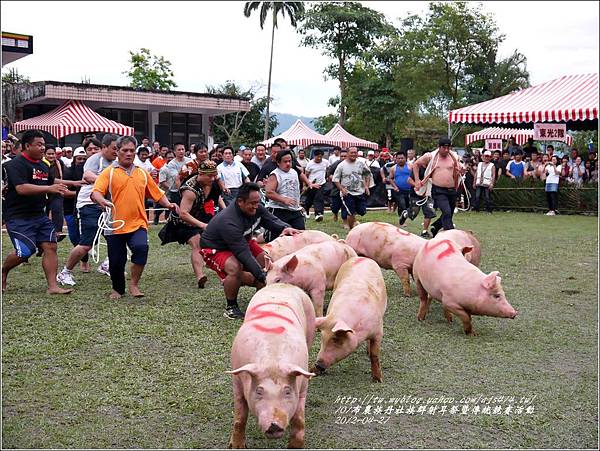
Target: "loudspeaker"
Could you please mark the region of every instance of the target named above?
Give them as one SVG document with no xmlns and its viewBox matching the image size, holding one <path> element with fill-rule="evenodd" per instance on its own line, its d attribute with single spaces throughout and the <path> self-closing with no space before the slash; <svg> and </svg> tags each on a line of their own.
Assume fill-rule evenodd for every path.
<svg viewBox="0 0 600 451">
<path fill-rule="evenodd" d="M 400 150 L 401 152 L 405 152 L 410 149 L 414 149 L 414 140 L 411 138 L 402 138 L 400 144 Z"/>
</svg>

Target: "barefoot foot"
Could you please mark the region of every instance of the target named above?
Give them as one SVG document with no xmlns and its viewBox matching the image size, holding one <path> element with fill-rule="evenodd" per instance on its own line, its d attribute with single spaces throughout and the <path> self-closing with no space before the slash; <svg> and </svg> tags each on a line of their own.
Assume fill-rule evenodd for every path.
<svg viewBox="0 0 600 451">
<path fill-rule="evenodd" d="M 139 287 L 132 285 L 130 285 L 129 288 L 129 293 L 133 296 L 137 298 L 145 297 L 144 296 L 144 294 L 140 291 Z"/>
<path fill-rule="evenodd" d="M 64 289 L 60 287 L 56 286 L 57 287 L 48 288 L 46 293 L 51 295 L 58 294 L 69 294 L 74 290 L 70 289 Z"/>
<path fill-rule="evenodd" d="M 119 299 L 123 296 L 121 294 L 113 290 L 112 290 L 110 295 L 109 298 L 113 300 Z"/>
</svg>

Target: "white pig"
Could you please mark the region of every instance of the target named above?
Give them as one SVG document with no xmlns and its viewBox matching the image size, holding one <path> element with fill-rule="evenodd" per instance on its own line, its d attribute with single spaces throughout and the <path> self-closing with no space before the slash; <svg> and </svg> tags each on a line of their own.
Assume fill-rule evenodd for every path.
<svg viewBox="0 0 600 451">
<path fill-rule="evenodd" d="M 333 288 L 337 273 L 342 265 L 350 258 L 357 256 L 356 252 L 348 245 L 338 241 L 326 241 L 321 243 L 309 245 L 297 251 L 274 262 L 267 274 L 266 281 L 267 285 L 274 283 L 288 283 L 303 289 L 310 296 L 315 308 L 316 315 L 323 316 L 323 307 L 326 290 Z"/>
<path fill-rule="evenodd" d="M 305 405 L 309 379 L 316 374 L 308 372 L 308 351 L 315 336 L 315 316 L 313 307 L 307 295 L 299 288 L 286 284 L 274 284 L 259 290 L 253 297 L 248 306 L 244 321 L 234 340 L 231 353 L 231 365 L 233 370 L 227 372 L 233 375 L 234 413 L 233 428 L 229 443 L 229 448 L 246 448 L 245 430 L 249 410 L 256 416 L 260 430 L 269 438 L 281 438 L 289 424 L 290 428 L 288 448 L 300 448 L 304 447 Z"/>
<path fill-rule="evenodd" d="M 372 381 L 382 382 L 383 377 L 380 364 L 380 351 L 383 334 L 383 318 L 387 305 L 387 293 L 381 269 L 375 261 L 365 257 L 357 257 L 350 259 L 342 265 L 335 281 L 334 291 L 328 307 L 327 316 L 316 318 L 316 324 L 322 335 L 321 346 L 315 366 L 315 372 L 322 373 L 333 364 L 343 359 L 356 350 L 362 342 L 368 340 L 368 351 L 371 363 Z"/>
</svg>

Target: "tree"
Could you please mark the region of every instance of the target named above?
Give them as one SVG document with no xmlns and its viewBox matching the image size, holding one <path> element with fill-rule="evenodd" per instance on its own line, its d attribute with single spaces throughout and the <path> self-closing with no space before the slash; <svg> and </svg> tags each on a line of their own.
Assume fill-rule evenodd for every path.
<svg viewBox="0 0 600 451">
<path fill-rule="evenodd" d="M 275 30 L 277 27 L 277 19 L 280 12 L 284 19 L 287 12 L 292 26 L 296 27 L 297 21 L 304 11 L 304 5 L 302 1 L 294 2 L 288 2 L 284 1 L 278 2 L 272 1 L 270 2 L 246 2 L 244 8 L 244 13 L 245 17 L 250 17 L 253 11 L 260 9 L 260 27 L 264 30 L 264 25 L 269 12 L 271 12 L 272 18 L 272 32 L 270 58 L 269 69 L 268 84 L 266 102 L 266 110 L 264 128 L 263 140 L 267 140 L 269 136 L 269 124 L 270 118 L 269 111 L 271 96 L 271 80 Z"/>
<path fill-rule="evenodd" d="M 245 90 L 231 81 L 227 81 L 225 84 L 217 87 L 207 86 L 206 89 L 208 93 L 213 94 L 248 98 L 252 108 L 247 112 L 238 112 L 214 117 L 213 124 L 213 132 L 215 141 L 236 147 L 241 144 L 252 145 L 262 140 L 264 119 L 266 115 L 267 101 L 267 97 L 256 98 L 256 94 L 259 89 L 255 85 Z M 271 134 L 278 124 L 276 116 L 270 116 L 268 123 L 268 133 Z"/>
<path fill-rule="evenodd" d="M 139 52 L 129 51 L 131 67 L 129 71 L 122 72 L 131 78 L 130 86 L 137 89 L 146 89 L 153 90 L 168 91 L 178 85 L 170 78 L 175 75 L 171 69 L 171 62 L 165 59 L 161 56 L 152 55 L 149 49 L 141 48 Z"/>
<path fill-rule="evenodd" d="M 481 4 L 474 8 L 463 2 L 434 2 L 429 4 L 429 12 L 427 17 L 409 16 L 403 22 L 399 40 L 406 53 L 411 55 L 411 65 L 422 67 L 422 72 L 437 85 L 436 92 L 429 101 L 431 108 L 444 111 L 506 94 L 529 85 L 525 57 L 516 51 L 509 57 L 498 62 L 497 57 L 498 46 L 506 38 L 499 31 L 493 16 L 481 12 Z"/>
<path fill-rule="evenodd" d="M 16 68 L 9 68 L 6 72 L 2 73 L 2 83 L 5 84 L 12 85 L 20 83 L 30 83 L 30 79 L 27 76 L 20 74 Z"/>
<path fill-rule="evenodd" d="M 328 115 L 318 117 L 313 119 L 312 123 L 318 133 L 324 134 L 330 131 L 335 125 L 339 120 L 339 116 L 336 114 L 326 114 Z"/>
<path fill-rule="evenodd" d="M 352 66 L 352 62 L 373 45 L 376 40 L 386 34 L 390 27 L 383 15 L 357 2 L 322 2 L 314 5 L 306 13 L 299 31 L 303 36 L 302 45 L 319 49 L 325 55 L 336 61 L 326 68 L 326 74 L 338 80 L 340 88 L 339 123 L 343 126 L 346 120 L 346 98 L 347 72 Z"/>
</svg>

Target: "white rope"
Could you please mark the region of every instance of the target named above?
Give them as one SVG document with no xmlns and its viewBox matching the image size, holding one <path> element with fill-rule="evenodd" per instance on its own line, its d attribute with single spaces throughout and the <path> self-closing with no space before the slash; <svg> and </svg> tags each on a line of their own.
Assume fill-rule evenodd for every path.
<svg viewBox="0 0 600 451">
<path fill-rule="evenodd" d="M 465 198 L 466 196 L 467 204 L 468 206 L 464 208 L 457 208 L 458 211 L 468 211 L 470 207 L 470 194 L 466 187 L 465 180 L 465 176 L 463 175 L 464 176 L 460 176 L 459 183 L 459 187 L 461 183 L 462 184 L 464 193 Z"/>
<path fill-rule="evenodd" d="M 91 257 L 95 263 L 99 263 L 100 244 L 106 245 L 100 241 L 100 235 L 105 231 L 113 232 L 122 228 L 125 224 L 125 220 L 112 220 L 112 212 L 117 210 L 116 209 L 113 203 L 111 207 L 106 207 L 105 211 L 101 214 L 98 220 L 98 228 L 90 252 Z M 117 227 L 113 226 L 118 223 L 120 223 Z"/>
</svg>

